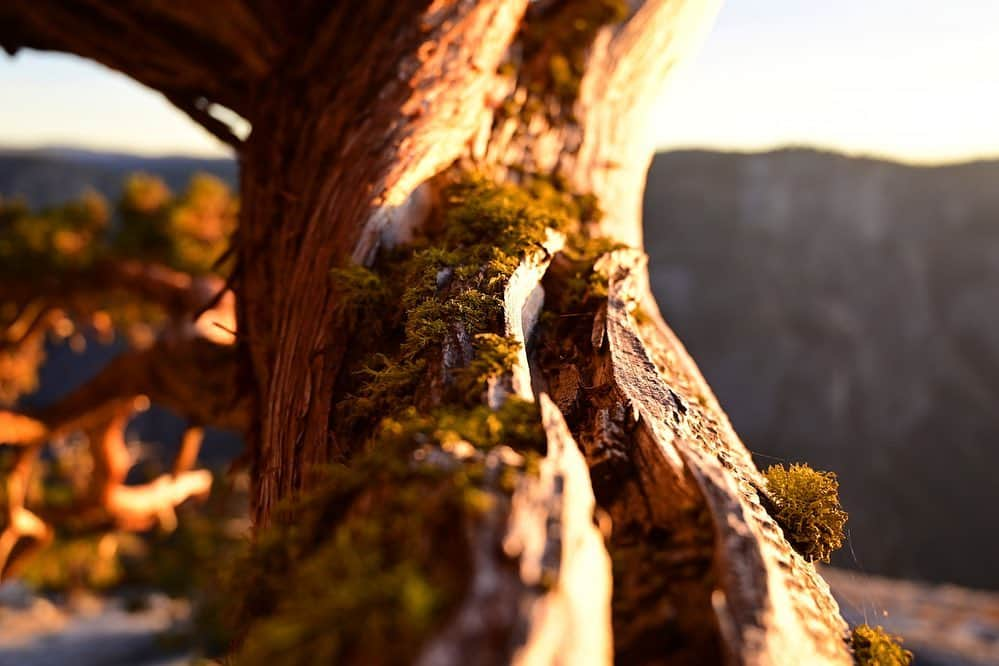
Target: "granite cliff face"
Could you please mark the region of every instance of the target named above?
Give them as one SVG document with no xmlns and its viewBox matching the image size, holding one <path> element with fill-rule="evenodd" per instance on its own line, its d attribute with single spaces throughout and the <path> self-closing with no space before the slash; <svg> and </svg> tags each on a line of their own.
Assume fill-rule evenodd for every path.
<svg viewBox="0 0 999 666">
<path fill-rule="evenodd" d="M 749 155 L 683 152 L 660 155 L 652 166 L 646 200 L 646 241 L 651 260 L 653 286 L 665 316 L 686 344 L 761 466 L 778 459 L 807 462 L 839 472 L 854 550 L 839 554 L 838 564 L 896 576 L 999 588 L 999 372 L 999 161 L 928 169 L 802 150 Z"/>
</svg>

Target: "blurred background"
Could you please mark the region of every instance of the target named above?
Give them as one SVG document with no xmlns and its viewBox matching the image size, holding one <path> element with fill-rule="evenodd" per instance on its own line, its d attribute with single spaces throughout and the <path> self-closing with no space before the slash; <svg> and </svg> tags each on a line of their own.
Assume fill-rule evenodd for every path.
<svg viewBox="0 0 999 666">
<path fill-rule="evenodd" d="M 922 664 L 999 664 L 999 216 L 999 43 L 993 38 L 999 10 L 994 0 L 846 0 L 836 3 L 803 3 L 798 0 L 728 0 L 699 53 L 677 71 L 650 129 L 661 151 L 651 167 L 645 204 L 646 238 L 653 284 L 665 316 L 691 351 L 759 465 L 801 461 L 837 472 L 849 518 L 849 542 L 825 572 L 849 620 L 875 622 L 904 635 Z M 0 195 L 41 210 L 95 191 L 112 204 L 121 199 L 129 176 L 139 171 L 157 176 L 181 199 L 209 186 L 216 194 L 236 185 L 237 168 L 228 150 L 153 93 L 116 73 L 74 57 L 27 51 L 0 61 Z M 181 640 L 197 590 L 169 585 L 169 568 L 185 566 L 181 557 L 139 567 L 126 562 L 96 586 L 88 572 L 103 560 L 100 544 L 91 544 L 69 578 L 38 567 L 27 582 L 0 587 L 0 664 L 54 663 L 81 650 L 112 650 L 91 663 L 159 663 L 188 649 Z M 26 400 L 43 405 L 79 385 L 118 352 L 118 346 L 67 342 L 51 346 L 39 389 Z M 153 453 L 175 448 L 184 423 L 155 410 L 133 425 L 134 439 Z M 228 537 L 200 532 L 194 529 L 153 548 L 211 559 Z M 239 451 L 237 440 L 210 432 L 203 458 L 221 472 Z M 212 507 L 230 516 L 239 500 L 238 479 Z M 106 589 L 101 598 L 79 592 L 87 587 Z M 65 570 L 66 559 L 47 566 Z"/>
</svg>

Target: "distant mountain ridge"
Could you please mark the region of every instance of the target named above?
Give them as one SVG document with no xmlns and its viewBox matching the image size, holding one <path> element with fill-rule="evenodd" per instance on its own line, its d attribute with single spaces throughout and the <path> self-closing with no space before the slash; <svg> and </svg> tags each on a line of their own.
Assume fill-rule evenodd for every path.
<svg viewBox="0 0 999 666">
<path fill-rule="evenodd" d="M 216 175 L 232 185 L 236 184 L 238 169 L 234 160 L 177 156 L 148 157 L 117 153 L 105 153 L 65 147 L 49 147 L 36 149 L 20 149 L 0 148 L 0 196 L 21 196 L 32 206 L 41 207 L 59 204 L 91 187 L 111 200 L 116 200 L 120 195 L 124 178 L 132 172 L 143 171 L 158 175 L 175 191 L 182 190 L 193 172 L 202 171 Z"/>
<path fill-rule="evenodd" d="M 689 151 L 660 154 L 652 165 L 646 198 L 646 236 L 653 286 L 665 315 L 698 362 L 742 436 L 763 467 L 777 459 L 803 461 L 839 472 L 852 540 L 835 562 L 879 574 L 999 588 L 999 402 L 999 160 L 940 167 L 912 166 L 801 149 L 754 154 Z M 175 191 L 182 188 L 193 171 L 207 171 L 235 183 L 237 171 L 234 161 L 177 157 L 153 158 L 59 150 L 0 152 L 0 196 L 22 195 L 35 205 L 58 204 L 90 186 L 116 200 L 125 174 L 139 170 L 161 175 Z"/>
</svg>

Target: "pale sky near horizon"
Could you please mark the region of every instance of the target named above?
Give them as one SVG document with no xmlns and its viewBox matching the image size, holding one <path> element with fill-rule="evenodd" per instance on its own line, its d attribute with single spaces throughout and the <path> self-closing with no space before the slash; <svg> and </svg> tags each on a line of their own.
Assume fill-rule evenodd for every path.
<svg viewBox="0 0 999 666">
<path fill-rule="evenodd" d="M 919 162 L 941 162 L 999 156 L 999 38 L 999 0 L 841 0 L 832 4 L 805 0 L 727 0 L 701 48 L 678 71 L 657 109 L 653 128 L 655 141 L 661 148 L 690 147 L 754 150 L 790 144 L 808 145 Z M 59 145 L 150 154 L 225 155 L 229 151 L 153 92 L 93 63 L 61 54 L 23 52 L 12 58 L 0 55 L 0 146 L 26 147 Z"/>
</svg>

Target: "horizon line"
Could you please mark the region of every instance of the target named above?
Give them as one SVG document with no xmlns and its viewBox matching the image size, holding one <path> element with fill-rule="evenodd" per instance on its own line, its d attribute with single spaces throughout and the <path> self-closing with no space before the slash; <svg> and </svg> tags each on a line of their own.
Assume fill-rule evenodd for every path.
<svg viewBox="0 0 999 666">
<path fill-rule="evenodd" d="M 999 153 L 935 158 L 908 157 L 890 153 L 871 150 L 859 150 L 807 142 L 783 142 L 753 147 L 706 143 L 680 143 L 655 147 L 655 154 L 661 154 L 685 152 L 708 152 L 733 155 L 760 155 L 798 150 L 837 155 L 851 159 L 886 162 L 917 168 L 934 168 L 993 162 L 999 162 Z M 88 153 L 96 156 L 149 159 L 189 159 L 211 161 L 238 161 L 233 151 L 207 152 L 194 151 L 178 152 L 148 150 L 110 146 L 101 147 L 69 142 L 57 142 L 26 145 L 0 143 L 0 153 L 6 154 L 19 153 Z"/>
</svg>

